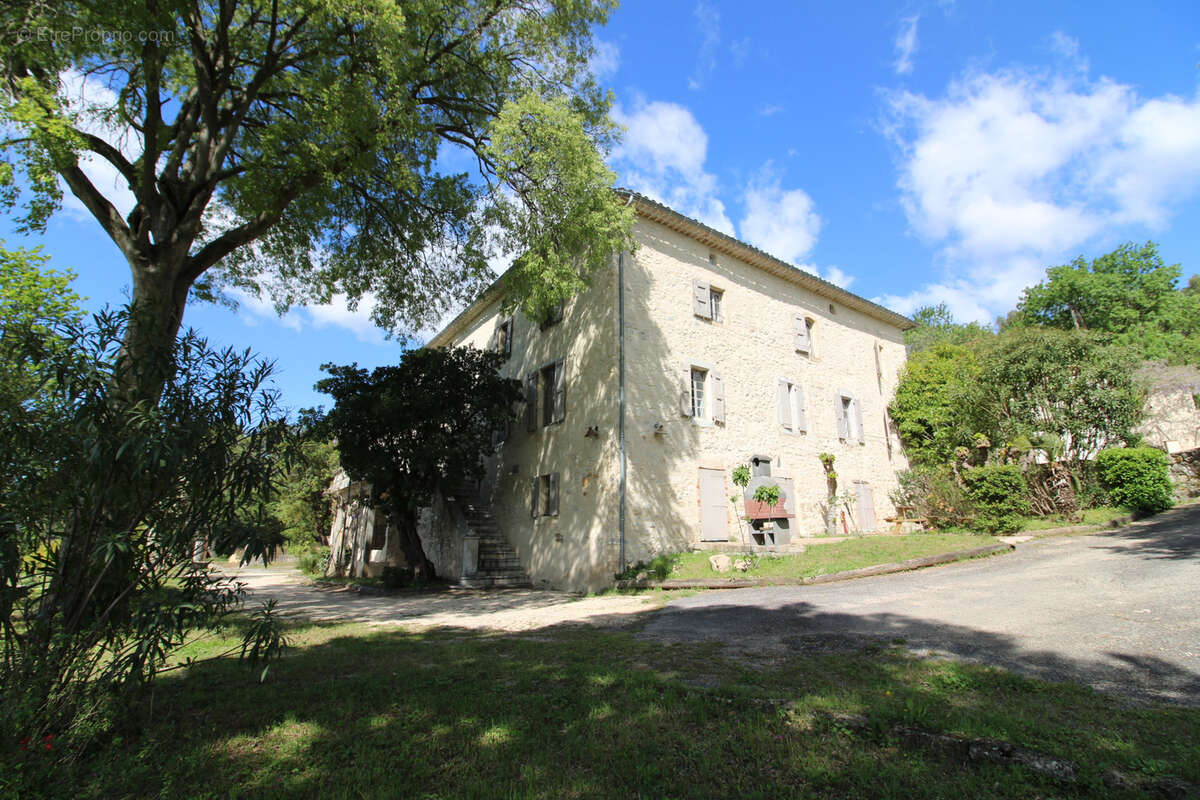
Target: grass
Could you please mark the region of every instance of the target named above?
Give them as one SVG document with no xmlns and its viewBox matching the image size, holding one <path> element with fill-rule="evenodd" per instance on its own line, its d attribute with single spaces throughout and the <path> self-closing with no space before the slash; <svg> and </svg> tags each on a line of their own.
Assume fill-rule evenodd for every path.
<svg viewBox="0 0 1200 800">
<path fill-rule="evenodd" d="M 915 658 L 892 646 L 823 654 L 798 649 L 788 656 L 746 662 L 728 657 L 714 645 L 662 645 L 626 631 L 562 628 L 500 636 L 451 629 L 422 635 L 344 624 L 292 628 L 293 650 L 262 685 L 234 660 L 209 661 L 166 676 L 157 684 L 153 706 L 142 703 L 142 729 L 111 737 L 71 766 L 57 766 L 46 752 L 33 751 L 0 771 L 0 796 L 91 798 L 364 798 L 836 797 L 1134 797 L 1102 786 L 1103 771 L 1113 767 L 1131 775 L 1173 775 L 1200 784 L 1200 710 L 1132 707 L 1080 687 L 1042 683 L 986 667 Z M 1082 766 L 1080 784 L 1061 784 L 1021 768 L 965 762 L 946 753 L 900 744 L 889 731 L 897 722 L 964 736 L 1002 739 L 1074 760 Z M 216 652 L 234 640 L 215 637 L 193 646 L 188 656 Z M 831 713 L 865 716 L 863 727 L 846 725 Z"/>
<path fill-rule="evenodd" d="M 1022 530 L 1027 531 L 1036 531 L 1078 525 L 1102 525 L 1129 514 L 1128 510 L 1114 507 L 1098 507 L 1084 510 L 1073 518 L 1060 515 L 1027 518 L 1023 521 Z"/>
<path fill-rule="evenodd" d="M 708 579 L 723 575 L 768 579 L 799 579 L 960 550 L 970 549 L 996 543 L 993 537 L 970 534 L 921 533 L 901 536 L 877 536 L 859 537 L 828 544 L 810 545 L 803 554 L 773 556 L 766 554 L 760 558 L 757 565 L 745 572 L 717 573 L 712 570 L 708 560 L 710 552 L 683 553 L 678 556 L 668 579 Z"/>
</svg>

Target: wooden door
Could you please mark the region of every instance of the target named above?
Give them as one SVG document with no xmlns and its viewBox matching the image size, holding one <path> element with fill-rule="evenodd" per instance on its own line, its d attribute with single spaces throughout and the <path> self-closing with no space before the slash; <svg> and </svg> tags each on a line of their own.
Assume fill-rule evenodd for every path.
<svg viewBox="0 0 1200 800">
<path fill-rule="evenodd" d="M 728 500 L 726 496 L 724 471 L 719 469 L 699 468 L 699 487 L 701 518 L 701 541 L 728 541 Z"/>
<path fill-rule="evenodd" d="M 857 515 L 860 530 L 866 532 L 874 531 L 876 527 L 876 520 L 872 488 L 866 483 L 856 483 Z"/>
</svg>

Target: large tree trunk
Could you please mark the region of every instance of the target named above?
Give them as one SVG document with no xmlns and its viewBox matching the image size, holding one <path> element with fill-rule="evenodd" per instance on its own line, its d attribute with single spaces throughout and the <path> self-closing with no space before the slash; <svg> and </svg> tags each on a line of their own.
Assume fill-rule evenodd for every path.
<svg viewBox="0 0 1200 800">
<path fill-rule="evenodd" d="M 124 401 L 156 403 L 175 372 L 173 349 L 182 324 L 190 282 L 180 278 L 182 264 L 156 263 L 148 259 L 129 260 L 133 277 L 133 294 L 128 325 L 122 344 L 116 376 L 119 397 Z"/>
<path fill-rule="evenodd" d="M 395 545 L 407 566 L 413 570 L 414 580 L 427 581 L 437 577 L 435 568 L 424 552 L 417 528 L 417 516 L 414 511 L 393 511 L 388 519 L 395 533 Z M 389 562 L 392 556 L 392 537 L 389 537 Z"/>
</svg>

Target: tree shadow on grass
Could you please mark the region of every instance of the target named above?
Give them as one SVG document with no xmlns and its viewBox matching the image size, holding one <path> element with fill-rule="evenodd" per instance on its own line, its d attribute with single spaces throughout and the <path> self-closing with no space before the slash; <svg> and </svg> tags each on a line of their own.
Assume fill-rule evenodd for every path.
<svg viewBox="0 0 1200 800">
<path fill-rule="evenodd" d="M 987 667 L 913 658 L 878 635 L 846 631 L 839 640 L 797 631 L 754 659 L 734 657 L 703 637 L 687 641 L 647 640 L 628 633 L 559 625 L 519 635 L 450 628 L 426 633 L 325 626 L 296 631 L 299 645 L 261 685 L 234 661 L 196 666 L 159 682 L 153 714 L 140 734 L 91 753 L 55 791 L 75 797 L 466 797 L 961 796 L 1006 797 L 1094 795 L 1106 767 L 1174 774 L 1200 782 L 1200 713 L 1189 709 L 1132 707 L 1080 687 L 1049 685 Z M 1067 786 L 1016 768 L 958 762 L 945 754 L 902 748 L 886 731 L 901 722 L 964 735 L 1001 738 L 1081 762 L 1081 782 Z M 1011 644 L 979 631 L 924 631 L 921 621 L 890 614 L 885 636 L 910 638 L 936 634 L 952 643 L 970 638 L 998 653 Z M 868 727 L 850 731 L 825 712 L 860 714 Z M 794 620 L 807 612 L 797 604 L 764 613 Z M 684 611 L 701 631 L 714 620 L 708 611 Z M 1146 671 L 1146 664 L 1130 664 L 1129 675 Z M 1174 676 L 1189 686 L 1195 676 Z"/>
</svg>

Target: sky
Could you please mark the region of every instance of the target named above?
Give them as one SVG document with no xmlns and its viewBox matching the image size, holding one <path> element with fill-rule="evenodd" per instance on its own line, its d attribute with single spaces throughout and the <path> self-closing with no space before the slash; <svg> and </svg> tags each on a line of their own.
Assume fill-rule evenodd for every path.
<svg viewBox="0 0 1200 800">
<path fill-rule="evenodd" d="M 619 186 L 629 187 L 903 314 L 944 301 L 960 320 L 990 321 L 1012 309 L 1024 288 L 1041 280 L 1047 267 L 1104 254 L 1125 241 L 1156 241 L 1166 262 L 1182 264 L 1184 278 L 1200 271 L 1200 3 L 1027 2 L 824 3 L 694 0 L 626 0 L 597 35 L 592 70 L 614 92 L 614 116 L 626 128 L 622 143 L 608 156 Z M 395 364 L 404 346 L 370 324 L 366 304 L 350 311 L 343 299 L 277 316 L 267 300 L 242 296 L 238 310 L 192 303 L 184 321 L 219 346 L 248 347 L 276 364 L 276 381 L 286 406 L 295 409 L 330 403 L 312 388 L 323 363 Z M 129 273 L 123 257 L 70 197 L 42 236 L 19 236 L 6 219 L 0 225 L 7 246 L 41 245 L 56 269 L 73 269 L 89 310 L 128 299 Z"/>
</svg>

